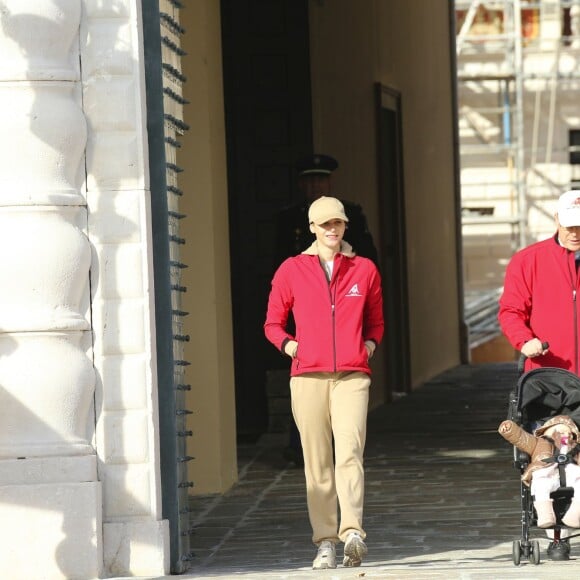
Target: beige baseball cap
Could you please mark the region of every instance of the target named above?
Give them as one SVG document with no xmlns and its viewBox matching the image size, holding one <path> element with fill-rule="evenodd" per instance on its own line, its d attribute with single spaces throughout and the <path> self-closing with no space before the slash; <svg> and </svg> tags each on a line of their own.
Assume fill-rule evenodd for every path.
<svg viewBox="0 0 580 580">
<path fill-rule="evenodd" d="M 319 225 L 324 223 L 332 219 L 339 219 L 348 222 L 348 218 L 345 213 L 344 206 L 341 201 L 333 197 L 322 196 L 311 204 L 308 213 L 309 223 L 313 223 Z"/>
</svg>

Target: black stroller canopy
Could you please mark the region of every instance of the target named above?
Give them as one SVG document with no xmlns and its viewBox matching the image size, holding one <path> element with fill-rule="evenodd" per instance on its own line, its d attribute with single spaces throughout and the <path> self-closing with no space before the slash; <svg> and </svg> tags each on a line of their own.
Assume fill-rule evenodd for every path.
<svg viewBox="0 0 580 580">
<path fill-rule="evenodd" d="M 518 382 L 519 400 L 518 408 L 522 413 L 523 422 L 538 421 L 543 422 L 551 417 L 558 415 L 568 415 L 574 420 L 576 424 L 580 426 L 580 377 L 566 370 L 558 368 L 545 367 L 532 370 L 522 376 Z"/>
</svg>

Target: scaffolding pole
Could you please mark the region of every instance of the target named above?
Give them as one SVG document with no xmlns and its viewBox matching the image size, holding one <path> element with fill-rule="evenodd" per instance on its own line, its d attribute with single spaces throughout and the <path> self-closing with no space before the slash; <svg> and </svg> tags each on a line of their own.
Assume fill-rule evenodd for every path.
<svg viewBox="0 0 580 580">
<path fill-rule="evenodd" d="M 513 37 L 515 88 L 516 98 L 515 117 L 516 157 L 516 185 L 518 204 L 519 238 L 519 245 L 521 249 L 527 245 L 527 197 L 525 185 L 524 118 L 523 103 L 524 91 L 523 68 L 521 13 L 521 0 L 513 0 L 512 8 L 513 28 Z"/>
</svg>

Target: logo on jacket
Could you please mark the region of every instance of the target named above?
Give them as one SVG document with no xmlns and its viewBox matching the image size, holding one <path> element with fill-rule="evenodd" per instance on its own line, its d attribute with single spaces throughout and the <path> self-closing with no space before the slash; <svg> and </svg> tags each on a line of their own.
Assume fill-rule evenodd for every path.
<svg viewBox="0 0 580 580">
<path fill-rule="evenodd" d="M 358 288 L 358 284 L 354 284 L 351 288 L 346 295 L 346 297 L 357 296 L 362 296 Z"/>
</svg>

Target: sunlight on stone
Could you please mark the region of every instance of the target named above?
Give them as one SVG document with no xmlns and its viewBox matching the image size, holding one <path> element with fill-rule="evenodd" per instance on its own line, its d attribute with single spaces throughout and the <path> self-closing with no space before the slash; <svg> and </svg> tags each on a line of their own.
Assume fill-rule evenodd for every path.
<svg viewBox="0 0 580 580">
<path fill-rule="evenodd" d="M 465 449 L 463 450 L 446 450 L 437 452 L 438 456 L 446 457 L 465 458 L 478 458 L 483 459 L 492 457 L 498 454 L 495 450 L 487 449 Z"/>
</svg>

